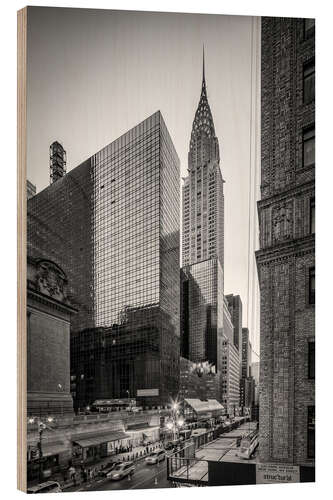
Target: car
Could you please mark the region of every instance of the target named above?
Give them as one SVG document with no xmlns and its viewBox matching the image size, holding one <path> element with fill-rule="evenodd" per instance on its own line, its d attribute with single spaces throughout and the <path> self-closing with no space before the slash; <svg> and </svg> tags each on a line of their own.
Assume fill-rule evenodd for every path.
<svg viewBox="0 0 333 500">
<path fill-rule="evenodd" d="M 46 481 L 48 482 L 41 483 L 34 486 L 32 486 L 27 489 L 27 493 L 29 494 L 40 493 L 55 493 L 62 492 L 62 490 L 59 483 L 55 481 Z"/>
<path fill-rule="evenodd" d="M 164 450 L 160 449 L 153 452 L 148 456 L 145 459 L 146 463 L 149 464 L 157 464 L 161 461 L 165 460 L 166 456 L 166 454 Z"/>
<path fill-rule="evenodd" d="M 121 462 L 123 463 L 118 463 L 113 469 L 108 476 L 111 480 L 119 480 L 124 478 L 125 477 L 133 475 L 135 470 L 135 466 L 133 462 Z"/>
<path fill-rule="evenodd" d="M 111 462 L 109 463 L 99 471 L 98 475 L 102 477 L 110 477 L 110 474 L 114 469 L 117 465 L 122 463 L 124 462 Z"/>
</svg>

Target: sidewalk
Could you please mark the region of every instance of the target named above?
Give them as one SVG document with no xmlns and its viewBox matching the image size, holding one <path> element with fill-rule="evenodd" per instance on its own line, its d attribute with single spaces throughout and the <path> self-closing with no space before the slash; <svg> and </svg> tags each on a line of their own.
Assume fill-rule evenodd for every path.
<svg viewBox="0 0 333 500">
<path fill-rule="evenodd" d="M 108 463 L 120 461 L 132 461 L 137 462 L 143 459 L 155 449 L 164 447 L 161 441 L 147 446 L 140 446 L 133 448 L 133 450 L 129 452 L 118 453 L 117 455 L 111 455 L 92 463 L 84 464 L 85 470 L 93 470 L 92 476 L 84 482 L 81 473 L 81 469 L 80 465 L 74 465 L 76 471 L 76 480 L 75 482 L 71 479 L 64 480 L 64 476 L 63 472 L 54 473 L 51 478 L 44 480 L 53 480 L 58 482 L 63 490 L 67 489 L 74 486 L 78 486 L 84 483 L 87 484 L 92 483 L 98 476 L 98 472 Z M 29 484 L 29 488 L 33 484 Z"/>
</svg>

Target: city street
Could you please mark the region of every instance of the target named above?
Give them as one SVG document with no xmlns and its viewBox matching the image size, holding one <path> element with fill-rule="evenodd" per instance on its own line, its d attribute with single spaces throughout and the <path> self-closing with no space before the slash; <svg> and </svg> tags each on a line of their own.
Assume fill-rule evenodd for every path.
<svg viewBox="0 0 333 500">
<path fill-rule="evenodd" d="M 66 492 L 81 491 L 94 491 L 117 490 L 134 489 L 157 488 L 167 488 L 172 486 L 167 479 L 166 460 L 165 460 L 157 465 L 149 465 L 143 460 L 142 460 L 137 463 L 134 475 L 129 478 L 127 477 L 117 481 L 113 481 L 109 479 L 100 478 L 90 483 L 84 483 L 75 487 L 71 487 L 65 490 Z"/>
</svg>

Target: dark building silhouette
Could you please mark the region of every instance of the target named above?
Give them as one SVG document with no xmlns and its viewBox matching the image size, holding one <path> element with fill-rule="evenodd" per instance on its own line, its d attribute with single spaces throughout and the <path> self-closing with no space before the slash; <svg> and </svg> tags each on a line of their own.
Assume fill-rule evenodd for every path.
<svg viewBox="0 0 333 500">
<path fill-rule="evenodd" d="M 315 86 L 315 24 L 314 19 L 264 18 L 262 19 L 261 88 L 261 199 L 258 204 L 260 235 L 260 248 L 256 255 L 261 296 L 260 343 L 260 461 L 314 465 L 315 392 L 314 377 L 315 303 Z"/>
<path fill-rule="evenodd" d="M 234 330 L 234 336 L 233 343 L 238 349 L 241 344 L 242 336 L 242 302 L 239 295 L 228 294 L 226 297 L 228 303 L 228 307 L 230 312 Z"/>
</svg>

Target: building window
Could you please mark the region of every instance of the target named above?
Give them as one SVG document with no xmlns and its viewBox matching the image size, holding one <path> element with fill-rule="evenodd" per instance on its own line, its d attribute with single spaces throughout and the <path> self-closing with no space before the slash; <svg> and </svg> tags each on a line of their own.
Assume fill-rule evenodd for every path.
<svg viewBox="0 0 333 500">
<path fill-rule="evenodd" d="M 314 36 L 315 32 L 315 19 L 304 19 L 304 39 L 308 39 Z"/>
<path fill-rule="evenodd" d="M 310 61 L 303 65 L 303 101 L 305 105 L 315 100 L 315 60 L 311 59 Z"/>
<path fill-rule="evenodd" d="M 312 341 L 308 343 L 308 378 L 310 379 L 314 379 L 315 377 L 315 343 L 316 342 Z"/>
<path fill-rule="evenodd" d="M 315 129 L 316 128 L 313 127 L 303 130 L 303 167 L 309 167 L 314 166 L 315 162 Z"/>
<path fill-rule="evenodd" d="M 308 413 L 307 434 L 307 452 L 308 458 L 315 458 L 315 406 L 308 406 Z"/>
<path fill-rule="evenodd" d="M 309 270 L 309 304 L 315 304 L 315 268 L 313 267 L 312 266 Z"/>
<path fill-rule="evenodd" d="M 311 198 L 310 203 L 310 233 L 313 234 L 315 233 L 315 198 Z"/>
</svg>

